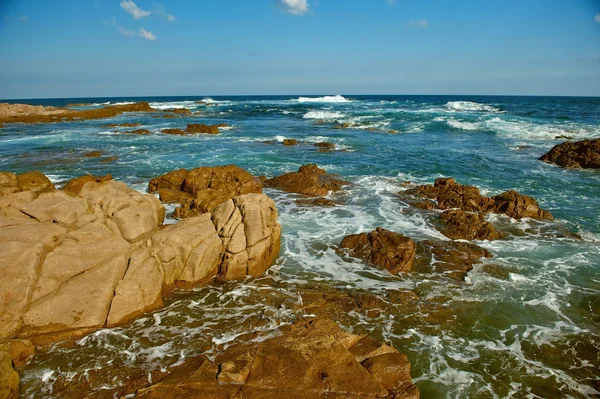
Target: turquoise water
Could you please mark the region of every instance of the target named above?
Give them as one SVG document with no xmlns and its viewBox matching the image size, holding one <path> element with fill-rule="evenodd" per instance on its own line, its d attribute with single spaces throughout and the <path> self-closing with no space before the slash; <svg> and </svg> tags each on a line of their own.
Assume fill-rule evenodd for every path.
<svg viewBox="0 0 600 399">
<path fill-rule="evenodd" d="M 27 103 L 60 106 L 70 102 L 113 103 L 148 100 L 156 109 L 183 107 L 202 114 L 174 119 L 157 118 L 152 114 L 126 114 L 106 120 L 34 125 L 6 125 L 0 132 L 0 170 L 16 172 L 38 169 L 58 184 L 83 173 L 108 174 L 144 192 L 148 179 L 174 169 L 234 163 L 256 175 L 274 176 L 311 162 L 354 183 L 346 192 L 331 197 L 344 200 L 345 205 L 337 208 L 296 207 L 293 195 L 267 190 L 278 206 L 283 230 L 282 254 L 266 280 L 248 281 L 246 289 L 220 287 L 241 297 L 247 313 L 266 311 L 252 304 L 250 291 L 264 285 L 294 298 L 296 288 L 318 283 L 342 289 L 362 290 L 383 296 L 387 290 L 413 289 L 424 302 L 443 309 L 449 314 L 445 322 L 433 323 L 424 311 L 408 317 L 399 303 L 371 318 L 359 313 L 342 322 L 351 330 L 370 333 L 393 344 L 410 357 L 413 376 L 424 398 L 469 397 L 596 397 L 600 392 L 600 171 L 566 170 L 537 161 L 540 156 L 567 136 L 574 139 L 600 138 L 600 98 L 399 96 L 291 97 L 221 97 L 210 99 L 211 107 L 194 102 L 204 97 L 38 100 Z M 493 222 L 516 233 L 503 240 L 477 243 L 494 253 L 487 264 L 500 265 L 509 274 L 501 279 L 477 265 L 462 283 L 437 273 L 416 273 L 396 278 L 340 256 L 334 250 L 344 236 L 381 226 L 417 239 L 444 238 L 434 227 L 434 216 L 415 211 L 397 197 L 403 182 L 428 183 L 441 176 L 454 176 L 459 183 L 475 185 L 490 196 L 512 188 L 536 198 L 542 207 L 553 212 L 556 222 L 517 221 L 495 215 Z M 59 374 L 75 376 L 92 367 L 103 368 L 101 352 L 112 360 L 135 340 L 136 333 L 159 337 L 143 345 L 161 349 L 162 357 L 121 359 L 131 367 L 165 367 L 177 361 L 189 340 L 162 349 L 163 337 L 151 317 L 119 330 L 128 338 L 121 341 L 112 334 L 110 346 L 97 335 L 74 348 L 56 349 L 42 356 L 23 373 L 27 394 L 33 396 L 43 388 L 50 397 L 53 379 Z M 233 127 L 217 135 L 173 136 L 159 134 L 162 128 L 185 127 L 187 123 L 226 123 Z M 163 315 L 174 315 L 211 294 L 214 289 L 202 288 L 173 302 Z M 118 133 L 132 128 L 108 128 L 107 123 L 138 122 L 154 134 L 141 136 Z M 97 149 L 119 159 L 107 164 L 81 155 Z M 340 151 L 322 153 L 311 145 L 322 140 L 334 143 Z M 290 147 L 264 141 L 280 142 L 285 138 L 294 138 L 305 143 Z M 185 333 L 175 316 L 169 335 Z M 204 322 L 215 316 L 212 312 L 202 312 Z M 216 337 L 208 326 L 201 334 Z M 352 127 L 339 130 L 335 125 L 348 123 Z M 272 310 L 283 321 L 287 317 L 277 310 Z"/>
</svg>

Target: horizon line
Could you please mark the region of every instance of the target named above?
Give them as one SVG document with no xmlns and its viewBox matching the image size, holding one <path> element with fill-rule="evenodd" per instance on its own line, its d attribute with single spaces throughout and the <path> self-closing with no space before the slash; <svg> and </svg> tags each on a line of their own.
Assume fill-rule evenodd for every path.
<svg viewBox="0 0 600 399">
<path fill-rule="evenodd" d="M 551 94 L 547 95 L 541 94 L 383 94 L 379 93 L 361 94 L 333 94 L 329 93 L 323 94 L 307 94 L 215 94 L 163 95 L 146 95 L 92 96 L 66 97 L 44 97 L 30 98 L 24 97 L 0 99 L 0 102 L 10 101 L 39 100 L 61 100 L 68 99 L 72 100 L 83 99 L 99 99 L 122 98 L 150 98 L 173 97 L 281 97 L 304 96 L 318 97 L 327 96 L 359 97 L 362 96 L 385 96 L 444 97 L 536 97 L 574 98 L 600 98 L 600 95 L 555 95 Z"/>
</svg>

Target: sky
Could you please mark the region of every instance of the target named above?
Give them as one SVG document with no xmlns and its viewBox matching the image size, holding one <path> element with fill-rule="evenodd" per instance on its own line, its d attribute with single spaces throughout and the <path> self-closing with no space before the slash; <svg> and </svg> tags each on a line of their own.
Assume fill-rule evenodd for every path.
<svg viewBox="0 0 600 399">
<path fill-rule="evenodd" d="M 600 0 L 251 0 L 0 0 L 0 99 L 129 96 L 315 94 L 404 94 L 557 95 L 600 96 Z"/>
</svg>

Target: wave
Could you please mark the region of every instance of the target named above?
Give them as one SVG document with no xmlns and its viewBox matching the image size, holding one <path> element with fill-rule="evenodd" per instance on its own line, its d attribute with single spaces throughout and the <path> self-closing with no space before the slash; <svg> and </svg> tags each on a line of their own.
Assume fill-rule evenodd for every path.
<svg viewBox="0 0 600 399">
<path fill-rule="evenodd" d="M 339 112 L 331 111 L 314 110 L 306 113 L 303 117 L 305 119 L 315 119 L 319 120 L 336 119 L 345 117 L 345 115 Z"/>
<path fill-rule="evenodd" d="M 454 119 L 450 119 L 445 122 L 451 127 L 457 129 L 468 131 L 473 131 L 480 130 L 482 126 L 478 123 L 468 122 L 462 122 Z"/>
<path fill-rule="evenodd" d="M 199 105 L 192 101 L 178 101 L 174 102 L 155 102 L 148 104 L 153 108 L 159 110 L 185 108 L 190 109 L 195 108 Z"/>
<path fill-rule="evenodd" d="M 460 112 L 484 112 L 501 113 L 505 111 L 499 109 L 492 106 L 475 102 L 465 101 L 449 101 L 445 106 L 449 109 L 453 111 Z"/>
<path fill-rule="evenodd" d="M 303 103 L 317 102 L 326 103 L 347 103 L 352 102 L 352 101 L 340 95 L 336 95 L 334 96 L 312 97 L 299 97 L 296 101 Z"/>
</svg>

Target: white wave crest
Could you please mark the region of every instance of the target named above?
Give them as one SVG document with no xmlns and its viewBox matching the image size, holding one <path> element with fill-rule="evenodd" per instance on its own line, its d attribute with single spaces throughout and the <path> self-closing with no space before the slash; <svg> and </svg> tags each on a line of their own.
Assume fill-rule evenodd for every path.
<svg viewBox="0 0 600 399">
<path fill-rule="evenodd" d="M 189 109 L 197 108 L 197 104 L 193 101 L 177 101 L 175 102 L 154 102 L 149 104 L 152 108 L 160 110 L 171 109 L 180 109 L 184 108 Z"/>
<path fill-rule="evenodd" d="M 481 129 L 481 125 L 479 123 L 465 122 L 458 121 L 454 119 L 451 119 L 446 121 L 449 126 L 453 128 L 468 131 L 474 131 L 479 130 Z"/>
<path fill-rule="evenodd" d="M 321 120 L 336 119 L 345 117 L 345 115 L 339 112 L 331 111 L 314 110 L 306 113 L 303 117 L 305 119 L 314 119 Z"/>
<path fill-rule="evenodd" d="M 497 108 L 493 107 L 489 105 L 479 103 L 467 101 L 451 101 L 446 104 L 447 108 L 453 111 L 460 112 L 486 112 L 499 113 L 504 112 Z"/>
<path fill-rule="evenodd" d="M 340 95 L 336 95 L 334 96 L 312 97 L 300 97 L 296 100 L 301 103 L 319 102 L 326 103 L 347 103 L 352 102 L 352 101 Z"/>
</svg>

